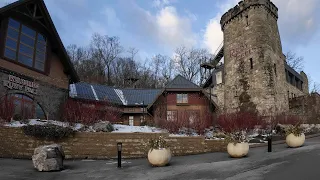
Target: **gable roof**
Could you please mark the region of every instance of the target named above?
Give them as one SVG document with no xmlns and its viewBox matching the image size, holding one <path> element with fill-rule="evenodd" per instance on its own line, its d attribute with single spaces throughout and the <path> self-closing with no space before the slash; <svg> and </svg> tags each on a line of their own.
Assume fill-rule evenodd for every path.
<svg viewBox="0 0 320 180">
<path fill-rule="evenodd" d="M 180 75 L 178 75 L 164 87 L 167 89 L 200 89 L 200 87 L 192 82 L 188 80 L 182 76 Z"/>
<path fill-rule="evenodd" d="M 54 37 L 53 39 L 57 42 L 54 42 L 58 45 L 58 49 L 61 54 L 58 54 L 62 57 L 60 59 L 64 67 L 64 71 L 69 75 L 70 75 L 70 80 L 73 82 L 78 82 L 79 78 L 68 55 L 66 50 L 56 29 L 54 25 L 50 15 L 43 0 L 20 0 L 0 8 L 0 14 L 2 14 L 13 9 L 30 3 L 34 3 L 38 5 L 38 6 L 44 14 L 44 19 L 47 23 L 49 25 L 48 29 Z"/>
</svg>

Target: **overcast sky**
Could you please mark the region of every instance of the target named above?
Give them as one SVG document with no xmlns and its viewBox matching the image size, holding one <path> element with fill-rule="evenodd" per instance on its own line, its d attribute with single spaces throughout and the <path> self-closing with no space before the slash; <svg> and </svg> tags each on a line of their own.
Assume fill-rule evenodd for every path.
<svg viewBox="0 0 320 180">
<path fill-rule="evenodd" d="M 139 59 L 143 60 L 158 53 L 172 55 L 174 50 L 177 46 L 184 45 L 188 47 L 196 47 L 207 48 L 210 52 L 214 53 L 223 39 L 219 22 L 222 14 L 232 7 L 236 5 L 239 0 L 45 0 L 48 9 L 65 46 L 70 44 L 87 45 L 90 41 L 91 35 L 95 32 L 110 36 L 116 36 L 120 37 L 121 44 L 126 48 L 131 47 L 139 48 Z M 284 53 L 290 50 L 305 58 L 305 66 L 304 71 L 311 76 L 314 81 L 320 82 L 320 68 L 319 55 L 315 53 L 320 51 L 320 5 L 320 0 L 272 0 L 279 9 L 279 26 L 283 49 Z M 0 0 L 2 5 L 9 2 L 14 2 L 11 0 Z"/>
</svg>

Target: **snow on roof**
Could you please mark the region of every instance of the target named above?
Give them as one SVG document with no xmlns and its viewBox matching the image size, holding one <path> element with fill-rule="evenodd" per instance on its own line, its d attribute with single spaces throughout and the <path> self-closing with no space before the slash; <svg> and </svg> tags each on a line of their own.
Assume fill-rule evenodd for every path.
<svg viewBox="0 0 320 180">
<path fill-rule="evenodd" d="M 118 89 L 114 89 L 114 90 L 120 99 L 122 101 L 123 105 L 127 105 L 128 103 L 128 102 L 125 97 L 122 90 Z"/>
</svg>

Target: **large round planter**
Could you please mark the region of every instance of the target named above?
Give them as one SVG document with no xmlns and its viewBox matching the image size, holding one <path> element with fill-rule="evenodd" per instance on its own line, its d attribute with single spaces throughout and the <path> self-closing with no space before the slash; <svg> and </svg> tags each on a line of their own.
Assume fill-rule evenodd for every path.
<svg viewBox="0 0 320 180">
<path fill-rule="evenodd" d="M 171 152 L 169 148 L 164 148 L 160 149 L 150 149 L 148 153 L 148 160 L 151 165 L 156 166 L 164 166 L 168 164 L 170 162 L 171 158 Z"/>
<path fill-rule="evenodd" d="M 229 143 L 227 147 L 227 151 L 231 157 L 238 158 L 239 158 L 243 157 L 247 155 L 249 150 L 249 144 L 247 143 Z"/>
<path fill-rule="evenodd" d="M 292 133 L 288 135 L 287 135 L 286 139 L 286 143 L 288 146 L 293 148 L 302 146 L 303 145 L 305 141 L 305 136 L 303 132 L 300 136 L 296 136 Z"/>
</svg>

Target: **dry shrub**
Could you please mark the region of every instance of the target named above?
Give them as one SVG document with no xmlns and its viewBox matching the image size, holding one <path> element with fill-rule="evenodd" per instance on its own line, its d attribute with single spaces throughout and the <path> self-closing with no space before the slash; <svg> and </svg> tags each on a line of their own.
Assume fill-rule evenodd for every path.
<svg viewBox="0 0 320 180">
<path fill-rule="evenodd" d="M 68 99 L 64 104 L 62 107 L 62 119 L 67 122 L 74 123 L 80 123 L 88 125 L 91 124 L 101 121 L 117 122 L 121 116 L 121 112 L 119 108 L 116 106 L 104 101 L 103 102 L 81 101 L 76 100 L 72 99 Z"/>
</svg>

